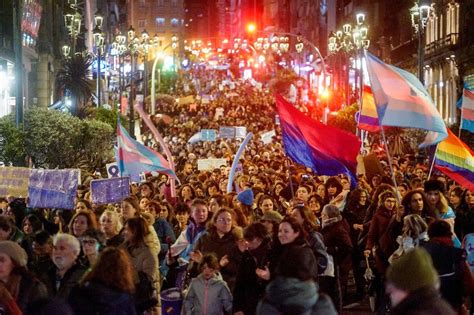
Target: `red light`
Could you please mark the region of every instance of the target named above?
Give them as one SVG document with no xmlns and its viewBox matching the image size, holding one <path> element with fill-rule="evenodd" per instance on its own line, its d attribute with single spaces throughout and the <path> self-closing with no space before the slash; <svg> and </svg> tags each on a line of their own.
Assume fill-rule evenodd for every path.
<svg viewBox="0 0 474 315">
<path fill-rule="evenodd" d="M 254 33 L 256 31 L 256 27 L 255 23 L 248 23 L 246 28 L 248 33 Z"/>
</svg>

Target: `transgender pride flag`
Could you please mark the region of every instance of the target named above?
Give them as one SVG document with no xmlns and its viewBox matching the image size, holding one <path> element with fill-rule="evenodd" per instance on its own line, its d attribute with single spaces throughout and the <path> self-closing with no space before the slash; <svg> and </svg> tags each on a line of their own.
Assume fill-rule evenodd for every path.
<svg viewBox="0 0 474 315">
<path fill-rule="evenodd" d="M 132 180 L 138 182 L 140 173 L 146 173 L 154 171 L 156 172 L 163 173 L 178 180 L 178 179 L 174 171 L 170 166 L 167 160 L 161 155 L 130 137 L 130 136 L 124 127 L 118 121 L 117 128 L 117 144 L 116 154 L 117 162 L 121 176 L 130 176 Z"/>
<path fill-rule="evenodd" d="M 381 126 L 386 126 L 401 127 L 423 129 L 429 131 L 424 143 L 419 147 L 437 144 L 446 138 L 448 134 L 444 121 L 435 106 L 433 101 L 423 85 L 414 75 L 402 69 L 390 65 L 383 62 L 368 52 L 366 56 L 366 61 L 368 73 L 376 106 L 379 121 Z"/>
<path fill-rule="evenodd" d="M 461 109 L 461 129 L 464 129 L 474 133 L 474 90 L 464 87 L 463 92 L 462 102 Z"/>
</svg>

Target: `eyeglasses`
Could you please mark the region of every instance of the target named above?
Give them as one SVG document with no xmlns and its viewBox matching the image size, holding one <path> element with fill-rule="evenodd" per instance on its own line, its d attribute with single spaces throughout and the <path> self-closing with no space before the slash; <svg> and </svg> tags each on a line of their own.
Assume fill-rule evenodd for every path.
<svg viewBox="0 0 474 315">
<path fill-rule="evenodd" d="M 82 239 L 81 242 L 85 245 L 95 245 L 97 242 L 97 240 L 93 239 Z"/>
</svg>

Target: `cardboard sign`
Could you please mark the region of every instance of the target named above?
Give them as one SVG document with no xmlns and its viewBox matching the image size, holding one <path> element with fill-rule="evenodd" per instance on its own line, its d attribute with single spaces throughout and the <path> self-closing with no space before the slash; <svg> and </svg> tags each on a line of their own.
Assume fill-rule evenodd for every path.
<svg viewBox="0 0 474 315">
<path fill-rule="evenodd" d="M 194 103 L 195 102 L 194 97 L 195 96 L 189 95 L 191 96 L 183 97 L 182 97 L 178 99 L 178 103 L 181 105 L 185 105 Z"/>
<path fill-rule="evenodd" d="M 206 159 L 198 159 L 198 170 L 201 171 L 211 171 L 222 166 L 222 165 L 227 166 L 227 160 L 223 158 L 210 158 Z"/>
<path fill-rule="evenodd" d="M 77 190 L 79 174 L 78 170 L 74 169 L 64 170 L 48 170 L 32 169 L 30 174 L 28 194 L 29 198 L 28 206 L 34 208 L 49 208 L 74 209 L 75 201 Z"/>
<path fill-rule="evenodd" d="M 7 196 L 19 197 L 22 198 L 27 196 L 28 194 L 29 178 L 31 170 L 27 168 L 13 167 L 2 167 L 0 170 L 0 196 L 6 197 Z"/>
<path fill-rule="evenodd" d="M 130 177 L 116 177 L 116 178 L 96 180 L 91 181 L 90 185 L 92 202 L 97 205 L 120 202 L 125 198 L 130 195 Z"/>
<path fill-rule="evenodd" d="M 245 138 L 247 136 L 247 132 L 246 127 L 241 126 L 239 127 L 235 127 L 235 137 L 238 138 Z"/>
<path fill-rule="evenodd" d="M 201 132 L 201 137 L 202 141 L 216 141 L 217 135 L 217 134 L 216 130 L 212 129 L 202 129 Z"/>
<path fill-rule="evenodd" d="M 271 130 L 271 131 L 266 132 L 261 135 L 261 140 L 264 144 L 268 144 L 272 142 L 272 136 L 273 138 L 276 134 L 275 130 Z"/>
<path fill-rule="evenodd" d="M 220 127 L 219 130 L 219 138 L 231 139 L 235 137 L 235 128 L 233 127 Z"/>
</svg>

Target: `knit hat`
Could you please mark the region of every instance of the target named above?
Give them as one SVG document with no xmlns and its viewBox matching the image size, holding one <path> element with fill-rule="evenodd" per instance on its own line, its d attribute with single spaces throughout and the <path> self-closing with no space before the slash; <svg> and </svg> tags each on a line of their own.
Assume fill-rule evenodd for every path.
<svg viewBox="0 0 474 315">
<path fill-rule="evenodd" d="M 434 179 L 433 180 L 429 180 L 424 183 L 424 191 L 426 192 L 435 191 L 439 191 L 442 193 L 444 193 L 444 185 L 441 181 Z"/>
<path fill-rule="evenodd" d="M 272 210 L 273 211 L 268 211 L 264 213 L 260 219 L 262 221 L 270 221 L 275 222 L 279 224 L 283 219 L 282 215 L 281 214 L 277 212 Z"/>
<path fill-rule="evenodd" d="M 438 274 L 434 267 L 430 254 L 424 248 L 417 248 L 409 251 L 398 259 L 388 268 L 386 276 L 388 281 L 398 288 L 407 291 L 414 291 L 426 286 L 435 286 L 438 281 Z"/>
<path fill-rule="evenodd" d="M 243 204 L 249 206 L 253 206 L 254 196 L 252 189 L 246 189 L 238 194 L 237 196 L 237 200 L 241 202 Z"/>
<path fill-rule="evenodd" d="M 12 241 L 0 241 L 0 253 L 3 253 L 9 256 L 18 266 L 23 267 L 27 265 L 27 262 L 28 258 L 26 253 L 25 250 L 16 243 Z"/>
</svg>

